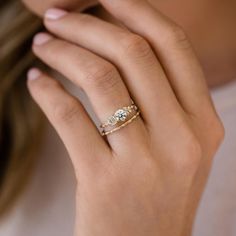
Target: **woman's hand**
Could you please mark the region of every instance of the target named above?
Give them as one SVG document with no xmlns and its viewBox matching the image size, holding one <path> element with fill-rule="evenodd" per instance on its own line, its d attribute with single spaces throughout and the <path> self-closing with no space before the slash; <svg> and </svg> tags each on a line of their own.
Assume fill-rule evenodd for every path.
<svg viewBox="0 0 236 236">
<path fill-rule="evenodd" d="M 103 122 L 119 108 L 130 104 L 131 97 L 140 109 L 142 115 L 128 125 L 104 139 L 91 120 L 79 101 L 66 92 L 58 82 L 46 75 L 34 69 L 29 72 L 28 86 L 32 95 L 58 132 L 69 152 L 78 182 L 77 201 L 76 235 L 87 236 L 134 236 L 181 236 L 190 234 L 195 213 L 216 151 L 224 137 L 224 130 L 211 101 L 203 73 L 186 36 L 181 28 L 162 15 L 144 0 L 100 0 L 110 13 L 117 17 L 127 28 L 121 28 L 88 15 L 68 12 L 53 9 L 46 12 L 45 23 L 48 30 L 58 37 L 43 33 L 36 36 L 33 48 L 36 55 L 48 65 L 61 73 L 86 92 L 99 119 Z"/>
</svg>

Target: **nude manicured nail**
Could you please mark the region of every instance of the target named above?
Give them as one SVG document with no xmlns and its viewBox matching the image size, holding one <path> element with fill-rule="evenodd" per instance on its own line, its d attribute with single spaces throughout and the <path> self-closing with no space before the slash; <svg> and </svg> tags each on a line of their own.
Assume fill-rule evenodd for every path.
<svg viewBox="0 0 236 236">
<path fill-rule="evenodd" d="M 47 10 L 45 14 L 45 18 L 52 20 L 56 20 L 61 18 L 67 14 L 68 12 L 64 10 L 55 8 L 53 8 L 48 10 Z"/>
<path fill-rule="evenodd" d="M 30 79 L 31 81 L 34 80 L 38 79 L 42 73 L 39 69 L 35 68 L 31 68 L 28 72 L 27 76 L 29 81 Z"/>
<path fill-rule="evenodd" d="M 37 33 L 39 34 L 35 35 L 33 42 L 35 45 L 42 45 L 52 39 L 52 36 L 46 33 Z"/>
</svg>

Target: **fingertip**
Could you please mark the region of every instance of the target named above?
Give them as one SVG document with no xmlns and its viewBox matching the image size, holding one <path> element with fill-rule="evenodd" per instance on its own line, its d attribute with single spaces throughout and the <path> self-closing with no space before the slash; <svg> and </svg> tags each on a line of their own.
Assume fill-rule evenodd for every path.
<svg viewBox="0 0 236 236">
<path fill-rule="evenodd" d="M 39 32 L 41 33 L 38 33 L 34 36 L 33 41 L 33 45 L 39 46 L 44 44 L 51 40 L 53 37 L 53 36 L 49 34 L 44 32 Z"/>
<path fill-rule="evenodd" d="M 37 79 L 39 79 L 42 74 L 41 70 L 40 70 L 37 68 L 33 68 L 29 69 L 29 70 L 27 74 L 28 81 L 33 81 Z"/>
<path fill-rule="evenodd" d="M 57 8 L 52 8 L 50 9 L 49 9 L 45 12 L 44 17 L 46 19 L 50 20 L 54 20 L 54 21 L 59 19 L 63 17 L 69 13 L 66 10 Z"/>
</svg>

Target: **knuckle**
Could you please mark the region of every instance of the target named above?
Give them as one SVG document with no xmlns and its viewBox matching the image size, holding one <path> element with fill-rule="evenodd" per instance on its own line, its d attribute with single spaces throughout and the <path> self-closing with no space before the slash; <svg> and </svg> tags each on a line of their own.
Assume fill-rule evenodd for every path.
<svg viewBox="0 0 236 236">
<path fill-rule="evenodd" d="M 217 134 L 217 140 L 220 142 L 218 143 L 222 143 L 224 141 L 226 133 L 225 128 L 222 122 L 221 121 L 218 123 Z"/>
<path fill-rule="evenodd" d="M 181 26 L 174 24 L 172 24 L 169 28 L 169 35 L 168 37 L 171 42 L 178 47 L 182 48 L 183 49 L 189 49 L 191 48 L 191 44 L 189 39 L 187 35 Z"/>
<path fill-rule="evenodd" d="M 201 158 L 202 156 L 202 147 L 199 141 L 195 136 L 193 133 L 187 140 L 186 148 L 187 154 L 188 156 L 193 157 L 197 157 Z"/>
<path fill-rule="evenodd" d="M 151 47 L 147 41 L 142 37 L 138 35 L 134 34 L 126 34 L 126 36 L 122 36 L 124 37 L 120 40 L 121 50 L 122 56 L 128 57 L 143 58 L 143 57 L 145 58 L 151 55 L 152 55 L 152 51 Z"/>
<path fill-rule="evenodd" d="M 224 140 L 225 136 L 225 128 L 222 122 L 217 118 L 216 121 L 211 123 L 212 131 L 212 132 L 211 136 L 210 141 L 212 145 L 211 145 L 214 150 L 217 150 L 221 144 Z"/>
<path fill-rule="evenodd" d="M 102 89 L 104 91 L 109 91 L 112 89 L 114 89 L 119 81 L 119 77 L 118 79 L 119 74 L 115 67 L 109 63 L 98 63 L 96 64 L 91 66 L 87 71 L 88 71 L 85 76 L 85 78 L 86 82 L 90 85 L 87 86 L 94 86 L 98 89 Z"/>
<path fill-rule="evenodd" d="M 189 173 L 195 173 L 195 172 L 198 168 L 202 159 L 203 152 L 202 147 L 200 143 L 194 135 L 191 135 L 187 140 L 187 142 L 184 146 L 184 152 L 181 156 L 178 161 L 178 166 L 180 170 L 189 171 Z"/>
<path fill-rule="evenodd" d="M 66 122 L 70 121 L 76 117 L 78 117 L 77 116 L 79 112 L 79 108 L 78 104 L 76 100 L 72 98 L 66 98 L 68 99 L 64 99 L 63 102 L 58 103 L 54 105 L 54 108 L 53 115 L 56 120 L 62 122 Z"/>
</svg>

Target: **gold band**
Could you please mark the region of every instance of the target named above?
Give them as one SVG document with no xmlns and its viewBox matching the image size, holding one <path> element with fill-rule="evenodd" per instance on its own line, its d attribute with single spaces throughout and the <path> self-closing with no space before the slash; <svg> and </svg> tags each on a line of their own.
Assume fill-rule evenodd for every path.
<svg viewBox="0 0 236 236">
<path fill-rule="evenodd" d="M 132 122 L 139 116 L 140 116 L 140 111 L 137 111 L 131 118 L 124 123 L 117 127 L 109 131 L 105 131 L 103 128 L 101 135 L 104 136 L 111 134 L 121 129 L 122 128 L 123 128 Z"/>
<path fill-rule="evenodd" d="M 123 107 L 119 109 L 112 115 L 102 124 L 101 123 L 100 128 L 113 127 L 120 123 L 123 123 L 129 119 L 130 115 L 137 111 L 138 111 L 138 109 L 136 105 L 135 105 L 133 101 L 132 101 L 131 105 L 124 107 Z"/>
</svg>

